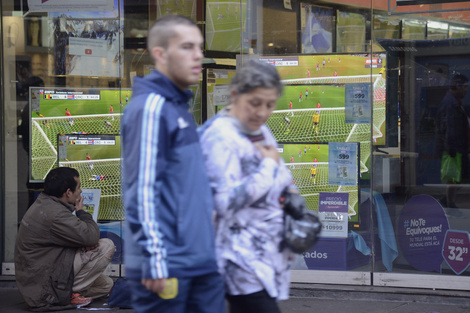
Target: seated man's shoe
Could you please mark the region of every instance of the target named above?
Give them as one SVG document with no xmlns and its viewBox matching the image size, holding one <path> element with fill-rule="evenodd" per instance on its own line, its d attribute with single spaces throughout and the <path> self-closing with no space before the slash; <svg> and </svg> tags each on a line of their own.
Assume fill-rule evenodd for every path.
<svg viewBox="0 0 470 313">
<path fill-rule="evenodd" d="M 92 302 L 92 299 L 87 297 L 84 297 L 78 293 L 72 293 L 71 299 L 71 303 L 72 305 L 76 305 L 78 308 L 86 306 Z"/>
</svg>

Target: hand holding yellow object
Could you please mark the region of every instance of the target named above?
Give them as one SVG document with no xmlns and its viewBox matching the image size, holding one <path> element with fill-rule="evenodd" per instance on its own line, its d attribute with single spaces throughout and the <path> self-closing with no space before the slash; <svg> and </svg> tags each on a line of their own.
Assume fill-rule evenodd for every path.
<svg viewBox="0 0 470 313">
<path fill-rule="evenodd" d="M 157 293 L 161 298 L 166 300 L 175 298 L 178 294 L 178 282 L 177 278 L 167 278 L 166 281 L 165 286 L 162 292 Z"/>
</svg>

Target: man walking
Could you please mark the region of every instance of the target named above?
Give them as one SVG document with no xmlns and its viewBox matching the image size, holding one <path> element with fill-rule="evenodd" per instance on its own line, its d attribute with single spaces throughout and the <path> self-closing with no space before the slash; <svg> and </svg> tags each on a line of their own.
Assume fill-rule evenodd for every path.
<svg viewBox="0 0 470 313">
<path fill-rule="evenodd" d="M 212 224 L 213 202 L 193 117 L 189 112 L 188 102 L 191 96 L 188 87 L 198 82 L 201 71 L 203 37 L 197 25 L 190 19 L 176 15 L 168 15 L 158 20 L 151 26 L 148 36 L 148 50 L 155 63 L 155 70 L 146 77 L 135 79 L 133 96 L 123 115 L 122 124 L 123 152 L 123 182 L 124 202 L 126 210 L 125 251 L 126 275 L 131 286 L 134 312 L 208 312 L 219 313 L 225 311 L 223 283 L 216 266 L 214 246 L 214 228 Z"/>
</svg>

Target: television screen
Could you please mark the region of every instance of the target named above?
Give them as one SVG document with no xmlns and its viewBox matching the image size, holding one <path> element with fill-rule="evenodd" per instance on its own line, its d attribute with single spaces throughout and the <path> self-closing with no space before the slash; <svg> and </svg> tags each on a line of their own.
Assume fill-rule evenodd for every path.
<svg viewBox="0 0 470 313">
<path fill-rule="evenodd" d="M 197 2 L 199 2 L 195 0 L 175 1 L 170 1 L 154 0 L 150 2 L 152 6 L 155 7 L 156 13 L 156 18 L 155 17 L 155 13 L 152 12 L 150 24 L 151 25 L 155 19 L 157 19 L 163 16 L 172 14 L 185 16 L 191 19 L 196 20 L 197 18 L 196 14 L 197 10 Z M 156 4 L 152 3 L 156 1 Z"/>
<path fill-rule="evenodd" d="M 426 21 L 420 20 L 403 19 L 402 22 L 402 30 L 401 39 L 412 40 L 424 40 L 426 36 Z"/>
<path fill-rule="evenodd" d="M 379 146 L 386 146 L 386 54 L 337 54 L 260 57 L 260 59 L 276 66 L 285 86 L 282 94 L 277 102 L 277 106 L 267 123 L 277 140 L 281 142 L 313 142 L 317 143 L 340 142 L 359 142 L 361 151 L 361 172 L 367 172 L 369 167 L 371 147 L 371 128 L 370 123 L 372 114 L 373 144 Z"/>
<path fill-rule="evenodd" d="M 358 210 L 359 205 L 358 170 L 354 173 L 345 171 L 341 166 L 341 177 L 337 178 L 338 164 L 331 164 L 332 159 L 329 154 L 329 144 L 321 144 L 309 142 L 300 142 L 294 143 L 278 142 L 278 150 L 286 165 L 292 173 L 293 181 L 300 193 L 306 200 L 308 208 L 318 212 L 319 208 L 319 196 L 321 192 L 330 193 L 345 193 L 349 194 L 348 207 L 349 222 L 354 223 L 359 223 Z M 343 181 L 347 184 L 347 175 L 355 181 L 355 185 L 332 185 L 331 180 Z M 334 179 L 330 178 L 332 169 L 335 173 Z M 352 162 L 355 163 L 357 170 L 357 159 Z"/>
<path fill-rule="evenodd" d="M 58 134 L 99 134 L 103 133 L 116 134 L 120 133 L 120 119 L 123 108 L 130 100 L 132 90 L 120 89 L 76 88 L 44 87 L 30 87 L 30 110 L 31 114 L 29 135 L 30 167 L 30 182 L 42 182 L 49 171 L 56 165 L 57 157 L 56 142 Z"/>
<path fill-rule="evenodd" d="M 57 136 L 57 161 L 59 167 L 70 167 L 74 168 L 79 172 L 82 189 L 101 189 L 98 219 L 103 220 L 120 220 L 124 219 L 123 209 L 121 195 L 121 160 L 120 155 L 121 151 L 120 136 L 116 134 L 61 134 Z"/>
<path fill-rule="evenodd" d="M 300 20 L 301 18 L 302 53 L 329 53 L 333 51 L 333 36 L 334 22 L 333 9 L 325 7 L 310 5 L 305 3 L 301 3 Z"/>
<path fill-rule="evenodd" d="M 449 37 L 449 25 L 450 24 L 436 21 L 427 21 L 427 38 L 425 39 L 431 40 L 448 39 Z"/>
<path fill-rule="evenodd" d="M 248 40 L 247 34 L 245 33 L 247 29 L 247 21 L 251 20 L 247 16 L 247 1 L 245 0 L 230 2 L 226 1 L 226 2 L 215 0 L 206 0 L 206 15 L 205 32 L 206 50 L 232 52 L 246 51 L 243 49 L 250 44 L 247 42 L 242 45 L 241 42 L 242 33 L 244 39 Z"/>
<path fill-rule="evenodd" d="M 470 37 L 470 28 L 463 27 L 451 25 L 449 25 L 449 38 L 463 38 Z"/>
<path fill-rule="evenodd" d="M 366 18 L 363 14 L 342 11 L 338 10 L 337 13 L 336 41 L 336 52 L 346 52 L 367 51 L 366 44 Z"/>
<path fill-rule="evenodd" d="M 122 37 L 123 35 L 123 20 L 121 20 L 123 9 L 123 1 L 114 0 L 114 11 L 77 12 L 73 11 L 61 12 L 50 12 L 49 15 L 50 20 L 49 41 L 54 43 L 50 51 L 54 61 L 49 63 L 49 71 L 50 75 L 64 75 L 83 76 L 106 77 L 123 77 L 122 60 L 124 49 Z"/>
</svg>

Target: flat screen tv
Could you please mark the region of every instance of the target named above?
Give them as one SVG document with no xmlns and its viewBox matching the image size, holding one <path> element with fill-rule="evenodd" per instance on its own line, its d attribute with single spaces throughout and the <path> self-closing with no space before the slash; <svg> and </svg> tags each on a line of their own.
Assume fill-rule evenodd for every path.
<svg viewBox="0 0 470 313">
<path fill-rule="evenodd" d="M 47 173 L 57 164 L 57 150 L 56 143 L 58 134 L 119 134 L 121 114 L 125 106 L 130 101 L 132 90 L 122 89 L 90 88 L 35 87 L 31 87 L 29 97 L 30 113 L 29 146 L 29 162 L 30 166 L 29 179 L 30 183 L 42 183 Z"/>
<path fill-rule="evenodd" d="M 74 168 L 79 172 L 82 189 L 101 189 L 98 219 L 103 220 L 120 220 L 124 219 L 121 188 L 121 146 L 120 135 L 111 133 L 107 134 L 71 134 L 59 134 L 57 137 L 57 165 L 60 167 L 70 167 Z"/>
<path fill-rule="evenodd" d="M 267 123 L 278 142 L 303 142 L 318 143 L 341 142 L 359 142 L 361 153 L 360 167 L 361 173 L 368 172 L 370 167 L 370 157 L 373 146 L 382 147 L 387 146 L 387 103 L 386 94 L 387 88 L 386 65 L 387 60 L 385 52 L 377 54 L 339 54 L 272 56 L 262 56 L 258 58 L 269 63 L 277 68 L 285 87 L 277 103 L 276 109 L 271 116 Z M 319 122 L 314 124 L 317 117 Z"/>
<path fill-rule="evenodd" d="M 278 150 L 286 165 L 292 174 L 293 182 L 298 189 L 300 193 L 306 200 L 308 208 L 318 212 L 319 208 L 319 197 L 320 193 L 348 193 L 348 212 L 350 227 L 351 229 L 358 228 L 360 223 L 359 216 L 359 207 L 360 201 L 358 181 L 359 179 L 359 171 L 349 171 L 335 162 L 334 157 L 330 158 L 329 151 L 329 144 L 321 144 L 309 142 L 296 142 L 294 143 L 278 142 Z M 359 154 L 356 160 L 348 163 L 353 163 L 353 167 L 357 169 Z M 331 184 L 332 180 L 336 182 L 341 181 L 346 182 L 343 185 Z M 333 173 L 334 177 L 330 177 Z"/>
</svg>

